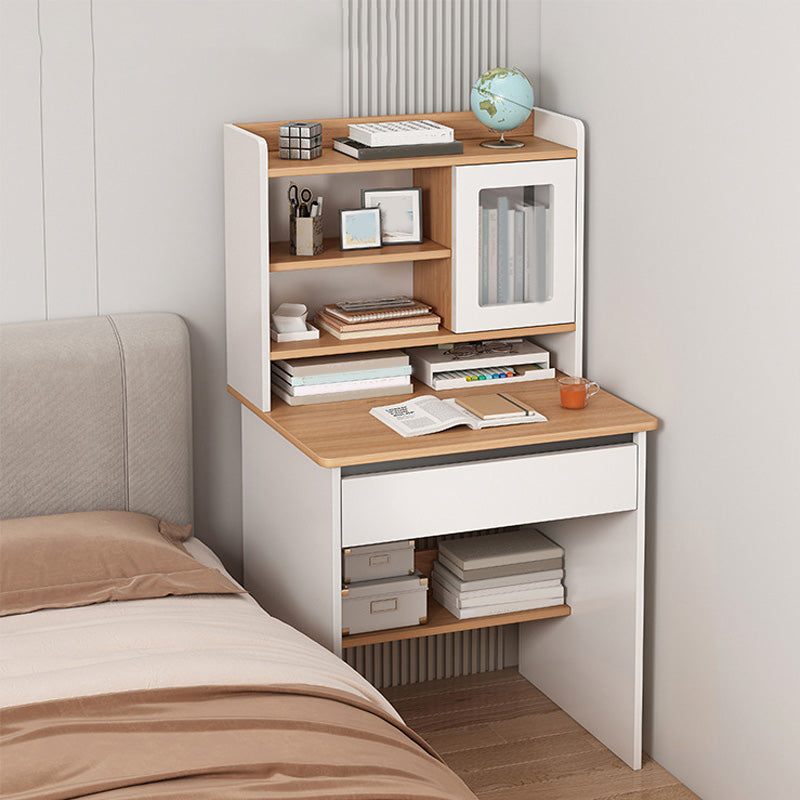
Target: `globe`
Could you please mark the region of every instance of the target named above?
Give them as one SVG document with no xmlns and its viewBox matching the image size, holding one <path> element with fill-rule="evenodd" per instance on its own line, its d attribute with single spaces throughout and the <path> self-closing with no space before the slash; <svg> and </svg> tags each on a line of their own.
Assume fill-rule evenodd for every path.
<svg viewBox="0 0 800 800">
<path fill-rule="evenodd" d="M 528 78 L 519 70 L 511 68 L 495 68 L 481 75 L 475 82 L 471 90 L 470 98 L 471 108 L 479 122 L 491 130 L 502 133 L 500 139 L 481 142 L 485 147 L 522 147 L 525 143 L 514 140 L 505 140 L 504 132 L 518 127 L 526 121 L 533 110 L 534 100 L 534 90 Z"/>
</svg>

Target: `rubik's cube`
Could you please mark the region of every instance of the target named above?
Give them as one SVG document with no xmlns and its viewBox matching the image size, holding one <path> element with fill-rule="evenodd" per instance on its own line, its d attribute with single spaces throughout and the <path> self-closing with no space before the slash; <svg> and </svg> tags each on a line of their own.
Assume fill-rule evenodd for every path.
<svg viewBox="0 0 800 800">
<path fill-rule="evenodd" d="M 279 158 L 287 159 L 310 160 L 322 156 L 321 138 L 322 128 L 321 123 L 291 122 L 279 127 Z"/>
</svg>

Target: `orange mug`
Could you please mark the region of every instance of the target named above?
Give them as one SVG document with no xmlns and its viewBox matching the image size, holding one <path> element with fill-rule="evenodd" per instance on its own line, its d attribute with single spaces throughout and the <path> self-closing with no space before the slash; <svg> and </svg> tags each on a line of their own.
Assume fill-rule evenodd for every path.
<svg viewBox="0 0 800 800">
<path fill-rule="evenodd" d="M 565 376 L 558 379 L 560 391 L 561 406 L 568 409 L 581 409 L 585 407 L 590 397 L 599 392 L 600 388 L 596 382 L 590 382 L 585 378 L 579 377 Z"/>
</svg>

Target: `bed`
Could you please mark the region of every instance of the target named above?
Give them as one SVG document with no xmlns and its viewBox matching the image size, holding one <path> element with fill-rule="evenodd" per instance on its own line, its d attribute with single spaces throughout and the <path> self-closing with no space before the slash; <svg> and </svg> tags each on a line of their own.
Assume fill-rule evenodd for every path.
<svg viewBox="0 0 800 800">
<path fill-rule="evenodd" d="M 180 317 L 168 314 L 131 314 L 4 326 L 0 330 L 0 502 L 3 598 L 0 620 L 0 793 L 5 798 L 372 798 L 475 798 L 371 685 L 331 653 L 261 609 L 228 574 L 213 552 L 192 535 L 191 403 L 188 330 Z M 162 568 L 154 563 L 163 555 L 171 566 Z"/>
</svg>

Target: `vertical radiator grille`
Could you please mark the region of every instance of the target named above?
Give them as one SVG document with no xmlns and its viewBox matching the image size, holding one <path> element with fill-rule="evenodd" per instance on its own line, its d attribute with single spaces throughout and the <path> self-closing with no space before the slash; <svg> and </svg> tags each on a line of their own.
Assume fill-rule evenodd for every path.
<svg viewBox="0 0 800 800">
<path fill-rule="evenodd" d="M 507 45 L 507 0 L 343 0 L 344 116 L 368 116 L 469 110 L 469 90 L 475 79 L 489 68 L 505 65 Z"/>
<path fill-rule="evenodd" d="M 507 638 L 512 631 L 501 626 L 482 629 L 444 634 L 416 639 L 355 647 L 344 651 L 344 659 L 372 684 L 378 688 L 458 676 L 500 669 L 516 663 L 515 648 Z"/>
</svg>

